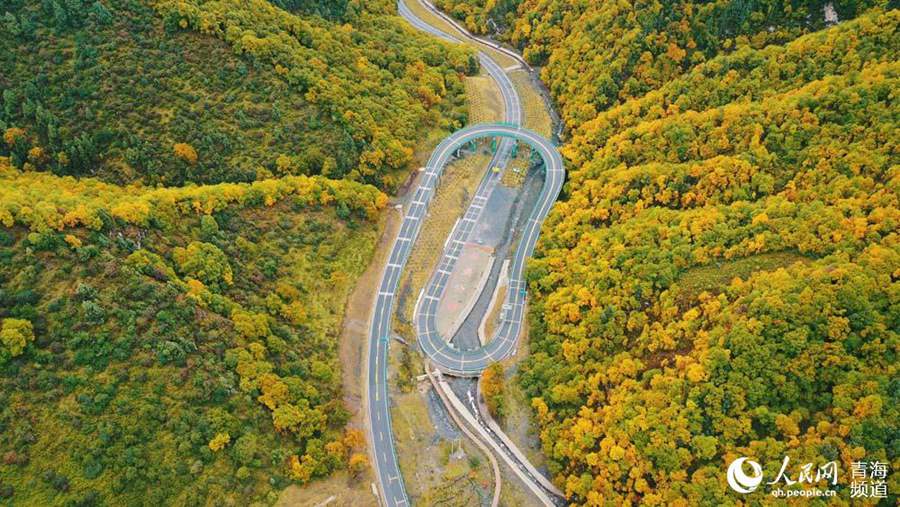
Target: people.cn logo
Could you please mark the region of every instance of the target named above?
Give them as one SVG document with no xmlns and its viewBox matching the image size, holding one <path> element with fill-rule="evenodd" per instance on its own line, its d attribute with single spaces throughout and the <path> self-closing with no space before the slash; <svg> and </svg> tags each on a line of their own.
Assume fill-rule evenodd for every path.
<svg viewBox="0 0 900 507">
<path fill-rule="evenodd" d="M 740 457 L 732 462 L 727 469 L 727 481 L 729 486 L 735 491 L 742 494 L 746 494 L 755 491 L 762 481 L 763 477 L 763 472 L 760 464 L 745 457 Z M 743 466 L 746 461 L 753 473 L 749 475 L 744 472 Z"/>
</svg>

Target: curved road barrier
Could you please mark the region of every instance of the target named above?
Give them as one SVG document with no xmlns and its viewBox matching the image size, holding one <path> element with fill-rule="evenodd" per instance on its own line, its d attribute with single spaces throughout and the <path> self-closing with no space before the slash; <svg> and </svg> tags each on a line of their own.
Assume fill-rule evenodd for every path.
<svg viewBox="0 0 900 507">
<path fill-rule="evenodd" d="M 435 194 L 443 168 L 459 147 L 481 138 L 504 137 L 527 143 L 540 154 L 545 164 L 546 176 L 538 202 L 522 233 L 520 244 L 510 265 L 510 283 L 506 302 L 512 306 L 492 341 L 480 349 L 464 351 L 454 349 L 435 332 L 430 331 L 419 337 L 421 348 L 437 367 L 445 372 L 460 375 L 476 375 L 491 363 L 507 356 L 514 349 L 523 318 L 525 287 L 522 273 L 526 259 L 533 251 L 541 223 L 548 213 L 563 184 L 564 171 L 562 158 L 553 143 L 534 132 L 518 126 L 497 123 L 475 125 L 456 132 L 443 140 L 433 152 L 407 211 L 383 273 L 376 297 L 370 329 L 367 394 L 370 435 L 373 446 L 372 451 L 382 496 L 388 505 L 409 505 L 400 471 L 392 434 L 388 390 L 387 365 L 393 308 L 403 268 L 409 257 L 431 200 Z M 434 309 L 446 283 L 446 276 L 436 271 L 435 283 L 429 284 L 430 290 L 423 298 L 421 307 Z M 429 331 L 433 325 L 428 312 L 419 312 L 418 325 Z M 457 250 L 463 245 L 450 242 L 444 256 Z"/>
<path fill-rule="evenodd" d="M 539 234 L 540 226 L 560 192 L 565 176 L 561 156 L 550 141 L 531 131 L 518 127 L 508 127 L 497 124 L 485 124 L 464 129 L 447 138 L 433 153 L 428 167 L 445 165 L 457 147 L 477 139 L 487 137 L 510 137 L 526 143 L 539 153 L 544 162 L 546 173 L 544 184 L 534 209 L 523 230 L 518 247 L 509 265 L 507 294 L 503 307 L 503 317 L 492 339 L 485 346 L 470 350 L 459 350 L 437 331 L 436 318 L 440 301 L 468 234 L 473 227 L 488 196 L 477 194 L 458 227 L 459 233 L 453 236 L 425 289 L 415 316 L 418 344 L 435 366 L 444 373 L 460 376 L 477 376 L 489 365 L 510 355 L 515 349 L 524 316 L 525 286 L 523 275 L 525 261 L 532 253 Z"/>
<path fill-rule="evenodd" d="M 544 161 L 547 175 L 540 199 L 526 227 L 510 271 L 511 284 L 514 276 L 516 291 L 510 290 L 507 303 L 518 309 L 509 314 L 492 341 L 484 348 L 463 353 L 441 342 L 426 311 L 434 301 L 430 299 L 417 306 L 417 326 L 426 331 L 422 347 L 435 366 L 447 373 L 462 375 L 476 375 L 492 362 L 506 356 L 514 350 L 523 317 L 524 285 L 521 275 L 525 260 L 533 250 L 541 222 L 556 199 L 564 179 L 562 159 L 550 141 L 533 132 L 519 127 L 523 114 L 519 98 L 513 85 L 504 71 L 486 53 L 478 52 L 478 58 L 483 68 L 499 86 L 504 102 L 504 123 L 477 125 L 459 131 L 446 138 L 434 151 L 410 203 L 383 273 L 375 299 L 370 330 L 366 390 L 370 450 L 382 500 L 387 506 L 404 506 L 409 504 L 395 449 L 391 420 L 387 373 L 392 314 L 402 270 L 409 257 L 444 167 L 455 151 L 466 143 L 485 137 L 502 137 L 489 167 L 506 166 L 515 141 L 526 142 L 539 152 Z M 415 16 L 401 0 L 397 2 L 399 13 L 415 27 L 450 42 L 459 43 L 459 39 L 427 24 Z M 485 204 L 490 191 L 501 175 L 488 173 L 481 183 L 468 213 Z M 452 233 L 448 246 L 451 250 L 461 245 L 454 241 L 467 236 L 476 216 L 467 216 Z M 446 278 L 432 277 L 430 297 L 443 292 Z"/>
</svg>

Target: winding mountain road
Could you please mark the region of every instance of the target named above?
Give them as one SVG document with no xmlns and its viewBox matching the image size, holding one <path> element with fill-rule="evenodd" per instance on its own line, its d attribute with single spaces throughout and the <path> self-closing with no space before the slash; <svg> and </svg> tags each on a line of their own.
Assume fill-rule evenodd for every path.
<svg viewBox="0 0 900 507">
<path fill-rule="evenodd" d="M 369 338 L 366 393 L 369 437 L 380 497 L 386 506 L 406 506 L 409 501 L 400 471 L 392 432 L 387 371 L 392 315 L 402 272 L 427 214 L 428 206 L 438 187 L 443 169 L 459 148 L 478 139 L 500 137 L 501 141 L 489 167 L 506 165 L 515 142 L 526 142 L 542 157 L 546 172 L 542 191 L 524 230 L 509 269 L 509 288 L 505 302 L 509 308 L 494 337 L 486 346 L 472 350 L 457 350 L 436 331 L 434 320 L 439 302 L 462 247 L 500 176 L 490 171 L 484 177 L 464 216 L 453 230 L 438 267 L 433 274 L 418 305 L 415 318 L 419 344 L 422 350 L 442 372 L 460 376 L 476 376 L 490 364 L 507 356 L 514 350 L 524 316 L 525 283 L 522 277 L 525 261 L 532 253 L 543 221 L 559 194 L 565 177 L 562 158 L 551 141 L 521 126 L 522 109 L 514 87 L 505 72 L 486 53 L 480 52 L 478 56 L 483 67 L 497 83 L 504 99 L 504 123 L 481 124 L 468 127 L 449 135 L 433 151 L 407 209 L 375 296 Z M 460 42 L 456 38 L 429 25 L 415 16 L 401 0 L 397 9 L 413 26 L 451 42 Z"/>
<path fill-rule="evenodd" d="M 477 376 L 491 364 L 510 355 L 515 348 L 524 317 L 525 283 L 523 276 L 525 261 L 532 253 L 540 231 L 540 226 L 556 199 L 564 181 L 563 163 L 559 153 L 550 141 L 536 133 L 520 127 L 512 127 L 499 124 L 481 124 L 461 130 L 448 137 L 433 153 L 428 167 L 442 167 L 447 163 L 455 148 L 476 139 L 488 137 L 509 137 L 528 144 L 539 153 L 544 162 L 546 173 L 544 184 L 534 209 L 526 224 L 508 271 L 509 285 L 505 301 L 506 314 L 491 340 L 480 348 L 465 350 L 458 349 L 437 331 L 436 317 L 440 300 L 466 240 L 487 200 L 486 196 L 477 193 L 450 239 L 439 263 L 427 285 L 416 311 L 416 329 L 419 346 L 432 363 L 443 372 L 457 376 Z"/>
</svg>

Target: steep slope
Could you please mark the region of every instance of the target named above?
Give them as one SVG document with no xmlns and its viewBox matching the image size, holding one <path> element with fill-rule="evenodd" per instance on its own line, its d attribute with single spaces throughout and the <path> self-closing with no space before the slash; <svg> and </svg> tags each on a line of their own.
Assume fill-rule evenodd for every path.
<svg viewBox="0 0 900 507">
<path fill-rule="evenodd" d="M 20 505 L 45 505 L 71 502 L 137 505 L 273 502 L 279 490 L 292 481 L 304 482 L 347 466 L 363 444 L 361 433 L 344 431 L 348 415 L 341 403 L 336 339 L 347 293 L 370 257 L 376 238 L 374 223 L 387 199 L 373 187 L 303 176 L 253 183 L 151 190 L 35 173 L 22 175 L 0 158 L 0 318 L 4 335 L 0 349 L 1 447 L 0 494 Z"/>
<path fill-rule="evenodd" d="M 897 464 L 898 348 L 900 344 L 900 210 L 897 166 L 900 112 L 896 98 L 900 77 L 897 10 L 865 9 L 873 4 L 834 3 L 841 23 L 825 28 L 824 3 L 813 3 L 795 11 L 778 2 L 636 3 L 527 1 L 520 4 L 514 32 L 505 35 L 537 63 L 568 125 L 569 140 L 563 148 L 571 168 L 566 199 L 550 215 L 530 269 L 532 354 L 522 368 L 521 383 L 531 398 L 555 476 L 575 504 L 719 505 L 736 500 L 724 482 L 724 469 L 737 456 L 753 456 L 771 480 L 789 454 L 795 477 L 800 463 L 838 461 L 847 486 L 852 460 Z M 836 501 L 849 503 L 846 486 Z M 898 487 L 895 473 L 888 488 Z"/>
<path fill-rule="evenodd" d="M 272 174 L 322 174 L 334 178 L 346 177 L 390 188 L 401 178 L 412 146 L 429 129 L 460 125 L 465 119 L 461 73 L 473 70 L 475 64 L 463 50 L 443 46 L 413 32 L 392 16 L 368 8 L 340 23 L 313 16 L 299 16 L 278 9 L 266 2 L 212 2 L 203 4 L 118 0 L 100 2 L 16 0 L 4 7 L 4 33 L 0 38 L 0 96 L 0 131 L 14 126 L 26 130 L 33 142 L 12 152 L 13 165 L 21 168 L 28 160 L 27 147 L 40 146 L 44 156 L 30 160 L 32 166 L 62 174 L 93 175 L 118 183 L 140 180 L 150 184 L 180 185 L 186 182 L 249 181 Z M 197 157 L 187 161 L 172 149 L 176 143 L 189 144 Z M 0 155 L 10 154 L 2 145 Z"/>
<path fill-rule="evenodd" d="M 406 178 L 412 145 L 435 131 L 456 128 L 466 121 L 463 76 L 478 66 L 468 51 L 443 45 L 404 26 L 387 2 L 176 2 L 145 0 L 12 0 L 0 9 L 0 344 L 0 500 L 17 505 L 271 505 L 288 484 L 303 485 L 343 468 L 354 481 L 368 466 L 361 432 L 347 428 L 337 342 L 347 296 L 371 258 L 387 198 L 378 188 L 391 189 Z"/>
</svg>

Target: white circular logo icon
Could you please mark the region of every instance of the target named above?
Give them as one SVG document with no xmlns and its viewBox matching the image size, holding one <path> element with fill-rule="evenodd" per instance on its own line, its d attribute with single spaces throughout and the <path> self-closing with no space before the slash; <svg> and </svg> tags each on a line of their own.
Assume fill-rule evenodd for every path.
<svg viewBox="0 0 900 507">
<path fill-rule="evenodd" d="M 741 457 L 733 461 L 729 466 L 727 470 L 727 481 L 729 486 L 738 493 L 745 494 L 753 492 L 759 485 L 762 481 L 763 477 L 762 469 L 760 464 L 745 457 Z M 745 462 L 749 465 L 752 471 L 751 475 L 744 474 L 743 465 Z"/>
</svg>

